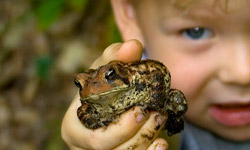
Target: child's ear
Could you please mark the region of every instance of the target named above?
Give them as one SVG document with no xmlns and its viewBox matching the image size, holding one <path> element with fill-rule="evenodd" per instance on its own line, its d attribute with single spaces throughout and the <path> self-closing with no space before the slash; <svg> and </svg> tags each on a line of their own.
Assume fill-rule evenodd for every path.
<svg viewBox="0 0 250 150">
<path fill-rule="evenodd" d="M 136 13 L 133 7 L 129 1 L 130 0 L 111 0 L 113 10 L 116 21 L 117 24 L 119 29 L 122 36 L 125 41 L 132 39 L 136 39 L 140 41 L 143 45 L 143 40 L 140 28 L 139 27 L 136 20 Z"/>
</svg>

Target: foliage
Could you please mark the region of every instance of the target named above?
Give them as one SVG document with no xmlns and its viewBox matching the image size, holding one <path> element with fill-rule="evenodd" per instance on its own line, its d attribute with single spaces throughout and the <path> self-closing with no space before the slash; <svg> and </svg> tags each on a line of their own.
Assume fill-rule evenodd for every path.
<svg viewBox="0 0 250 150">
<path fill-rule="evenodd" d="M 108 45 L 114 42 L 119 42 L 122 40 L 115 23 L 108 0 L 8 0 L 0 1 L 0 70 L 1 74 L 0 83 L 0 108 L 1 112 L 0 123 L 0 149 L 13 150 L 64 150 L 68 149 L 64 142 L 62 141 L 60 133 L 61 120 L 75 93 L 76 89 L 73 83 L 73 78 L 74 74 L 81 70 L 88 67 L 101 53 Z"/>
<path fill-rule="evenodd" d="M 64 0 L 44 0 L 40 1 L 35 1 L 37 4 L 37 8 L 35 8 L 35 13 L 39 23 L 40 28 L 43 29 L 47 29 L 61 14 L 63 10 L 64 5 Z"/>
</svg>

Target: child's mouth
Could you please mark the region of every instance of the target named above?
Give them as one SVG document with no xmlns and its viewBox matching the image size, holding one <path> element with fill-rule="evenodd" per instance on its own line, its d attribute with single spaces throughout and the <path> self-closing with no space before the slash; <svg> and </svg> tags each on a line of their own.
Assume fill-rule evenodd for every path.
<svg viewBox="0 0 250 150">
<path fill-rule="evenodd" d="M 221 105 L 221 104 L 212 105 L 209 109 L 209 111 L 212 117 L 217 121 L 222 124 L 229 126 L 243 126 L 249 124 L 250 124 L 250 103 L 246 104 L 225 104 Z"/>
</svg>

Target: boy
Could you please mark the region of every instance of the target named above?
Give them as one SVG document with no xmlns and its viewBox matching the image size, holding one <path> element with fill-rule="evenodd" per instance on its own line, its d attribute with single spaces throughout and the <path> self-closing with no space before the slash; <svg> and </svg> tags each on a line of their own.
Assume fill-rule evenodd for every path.
<svg viewBox="0 0 250 150">
<path fill-rule="evenodd" d="M 155 59 L 162 62 L 169 68 L 172 78 L 172 87 L 183 91 L 188 101 L 189 107 L 188 111 L 185 116 L 187 123 L 184 131 L 181 135 L 181 149 L 186 150 L 203 150 L 210 149 L 215 150 L 228 149 L 242 149 L 246 150 L 250 149 L 250 32 L 250 2 L 246 0 L 156 0 L 111 0 L 116 20 L 124 40 L 137 39 L 141 41 L 148 58 Z M 163 124 L 166 118 L 156 112 L 152 112 L 146 116 L 141 115 L 139 107 L 124 113 L 116 124 L 112 124 L 105 130 L 90 131 L 84 128 L 76 118 L 76 110 L 80 103 L 77 96 L 65 116 L 62 126 L 62 131 L 63 137 L 72 150 L 77 149 L 120 149 L 131 148 L 131 145 L 140 143 L 140 149 L 166 149 L 167 145 L 166 141 L 160 138 L 154 138 L 146 141 L 139 138 L 138 134 L 148 134 L 154 132 L 152 128 L 159 124 Z M 142 46 L 135 40 L 131 40 L 122 44 L 114 44 L 107 48 L 101 57 L 94 63 L 92 67 L 96 67 L 114 59 L 126 62 L 140 59 L 142 52 Z"/>
</svg>

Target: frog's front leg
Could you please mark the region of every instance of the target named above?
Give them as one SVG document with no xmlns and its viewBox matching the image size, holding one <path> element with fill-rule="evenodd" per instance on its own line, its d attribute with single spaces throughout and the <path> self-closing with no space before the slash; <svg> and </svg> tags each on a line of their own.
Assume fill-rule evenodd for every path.
<svg viewBox="0 0 250 150">
<path fill-rule="evenodd" d="M 184 95 L 181 91 L 175 89 L 171 89 L 168 96 L 167 100 L 165 102 L 165 108 L 164 113 L 168 115 L 168 119 L 165 125 L 165 129 L 169 130 L 168 131 L 168 134 L 169 136 L 179 132 L 184 129 L 184 123 L 183 116 L 182 116 L 187 110 L 187 102 Z"/>
<path fill-rule="evenodd" d="M 187 107 L 188 108 L 186 99 L 183 93 L 180 91 L 176 89 L 171 89 L 169 93 L 169 100 L 165 102 L 165 106 L 166 106 L 165 108 L 170 110 L 174 112 L 177 116 L 181 116 L 187 111 Z"/>
<path fill-rule="evenodd" d="M 148 109 L 147 105 L 145 105 L 141 107 L 142 114 L 145 116 L 146 116 L 148 112 L 147 111 L 147 107 Z"/>
</svg>

